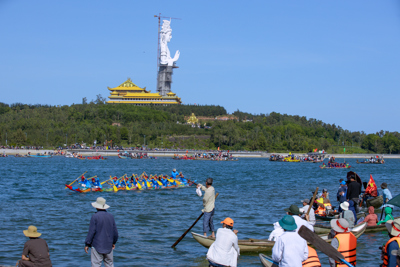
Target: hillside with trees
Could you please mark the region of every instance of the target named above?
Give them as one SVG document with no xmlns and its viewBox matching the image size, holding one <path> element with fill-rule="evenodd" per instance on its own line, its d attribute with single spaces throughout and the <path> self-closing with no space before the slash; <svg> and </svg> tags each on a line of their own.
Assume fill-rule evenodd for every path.
<svg viewBox="0 0 400 267">
<path fill-rule="evenodd" d="M 328 124 L 315 119 L 272 112 L 268 114 L 251 114 L 238 111 L 233 113 L 240 121 L 232 120 L 224 121 L 212 120 L 207 122 L 206 127 L 202 124 L 200 128 L 185 124 L 185 117 L 193 113 L 197 116 L 214 117 L 228 114 L 224 107 L 218 106 L 198 106 L 190 105 L 141 107 L 123 104 L 105 104 L 101 101 L 92 103 L 76 104 L 68 106 L 30 105 L 18 103 L 8 105 L 0 102 L 0 144 L 5 146 L 7 138 L 8 145 L 25 145 L 42 146 L 50 148 L 78 143 L 93 144 L 95 139 L 99 145 L 111 140 L 114 145 L 131 146 L 141 146 L 145 142 L 148 147 L 155 148 L 214 149 L 218 148 L 234 150 L 259 150 L 273 152 L 308 152 L 316 148 L 325 150 L 330 153 L 342 153 L 345 147 L 347 153 L 400 153 L 400 134 L 396 132 L 379 131 L 375 134 L 366 134 L 362 132 L 351 132 L 333 124 Z"/>
</svg>

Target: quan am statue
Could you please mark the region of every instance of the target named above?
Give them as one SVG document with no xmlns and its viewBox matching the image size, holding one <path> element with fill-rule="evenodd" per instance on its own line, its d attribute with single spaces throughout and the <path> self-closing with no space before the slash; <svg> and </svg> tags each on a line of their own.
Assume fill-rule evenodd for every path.
<svg viewBox="0 0 400 267">
<path fill-rule="evenodd" d="M 180 54 L 179 50 L 176 51 L 175 56 L 171 59 L 170 52 L 168 46 L 168 44 L 170 41 L 172 37 L 172 30 L 170 26 L 171 22 L 167 20 L 163 20 L 163 23 L 162 28 L 160 34 L 160 47 L 161 51 L 160 58 L 160 64 L 171 66 L 173 66 L 175 61 L 176 62 L 179 58 Z"/>
</svg>

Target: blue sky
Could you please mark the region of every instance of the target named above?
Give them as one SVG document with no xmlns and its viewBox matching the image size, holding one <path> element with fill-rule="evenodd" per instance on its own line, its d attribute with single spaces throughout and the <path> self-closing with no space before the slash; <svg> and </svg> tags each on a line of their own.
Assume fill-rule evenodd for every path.
<svg viewBox="0 0 400 267">
<path fill-rule="evenodd" d="M 400 63 L 400 1 L 394 0 L 381 1 L 371 0 L 331 1 L 310 0 L 305 1 L 121 1 L 96 0 L 90 1 L 62 1 L 0 0 L 0 102 L 61 105 L 83 102 L 82 98 L 95 99 L 96 95 L 109 96 L 107 86 L 114 87 L 125 81 L 129 76 L 138 86 L 154 91 L 156 86 L 157 20 L 153 15 L 160 13 L 166 16 L 182 18 L 171 23 L 173 37 L 169 45 L 172 54 L 179 49 L 181 53 L 173 78 L 172 90 L 187 104 L 191 103 L 223 105 L 229 112 L 239 110 L 257 114 L 275 112 L 304 116 L 335 124 L 353 131 L 375 132 L 380 130 L 399 131 Z"/>
</svg>

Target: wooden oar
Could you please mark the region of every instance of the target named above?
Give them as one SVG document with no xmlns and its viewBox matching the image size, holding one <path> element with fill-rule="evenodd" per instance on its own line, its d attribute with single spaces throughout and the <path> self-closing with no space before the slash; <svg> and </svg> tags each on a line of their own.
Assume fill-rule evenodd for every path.
<svg viewBox="0 0 400 267">
<path fill-rule="evenodd" d="M 190 227 L 189 229 L 185 231 L 183 235 L 171 246 L 171 248 L 175 248 L 176 246 L 186 235 L 195 225 L 201 218 L 204 214 L 204 212 L 202 212 L 202 213 Z M 219 193 L 216 193 L 215 198 L 216 199 L 218 197 Z"/>
<path fill-rule="evenodd" d="M 72 182 L 68 185 L 70 186 L 75 182 L 86 173 L 87 173 L 87 171 L 85 172 L 81 175 L 77 177 L 79 178 L 77 178 Z M 64 188 L 67 189 L 67 187 Z"/>
<path fill-rule="evenodd" d="M 339 252 L 330 244 L 325 241 L 316 234 L 303 225 L 304 226 L 301 226 L 298 232 L 299 235 L 314 246 L 314 247 L 322 252 L 331 258 L 338 262 L 343 262 L 341 263 L 345 264 L 350 267 L 355 267 L 348 262 L 344 260 L 344 256 Z"/>
<path fill-rule="evenodd" d="M 313 195 L 312 201 L 310 202 L 309 207 L 306 214 L 308 216 L 312 206 L 314 203 L 316 196 L 316 195 L 318 191 L 319 187 L 317 187 Z"/>
</svg>

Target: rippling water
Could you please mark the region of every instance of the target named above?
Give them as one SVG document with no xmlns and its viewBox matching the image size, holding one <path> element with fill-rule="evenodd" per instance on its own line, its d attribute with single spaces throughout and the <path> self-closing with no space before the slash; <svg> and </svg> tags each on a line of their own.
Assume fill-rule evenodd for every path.
<svg viewBox="0 0 400 267">
<path fill-rule="evenodd" d="M 235 220 L 235 228 L 239 230 L 239 238 L 266 238 L 273 227 L 272 224 L 285 215 L 283 209 L 294 203 L 301 206 L 300 200 L 309 197 L 316 187 L 327 188 L 331 193 L 331 200 L 335 200 L 336 191 L 338 187 L 338 179 L 345 178 L 347 170 L 320 170 L 317 163 L 290 163 L 270 162 L 266 159 L 241 159 L 237 162 L 179 161 L 168 159 L 146 160 L 122 160 L 112 156 L 107 161 L 85 161 L 60 157 L 48 158 L 0 158 L 0 180 L 2 187 L 0 198 L 0 264 L 13 265 L 20 258 L 24 244 L 27 239 L 21 231 L 33 223 L 49 245 L 51 258 L 54 266 L 90 266 L 90 256 L 84 252 L 84 242 L 88 229 L 90 219 L 95 210 L 90 204 L 99 196 L 104 196 L 111 207 L 108 211 L 114 215 L 120 236 L 113 255 L 117 266 L 208 266 L 205 257 L 207 250 L 199 244 L 188 234 L 180 243 L 175 250 L 170 247 L 201 213 L 202 201 L 196 194 L 194 188 L 186 188 L 129 192 L 121 191 L 117 193 L 110 192 L 81 194 L 64 189 L 64 184 L 71 181 L 86 170 L 90 176 L 97 175 L 104 181 L 110 175 L 121 176 L 126 173 L 169 174 L 174 167 L 183 172 L 190 179 L 204 182 L 205 177 L 213 177 L 215 190 L 220 193 L 216 203 L 215 225 L 220 228 L 219 222 L 228 216 Z M 399 186 L 400 160 L 388 159 L 385 165 L 357 165 L 354 160 L 348 160 L 363 180 L 367 182 L 370 172 L 378 183 L 387 182 L 393 195 L 400 193 Z M 357 251 L 358 266 L 376 266 L 380 264 L 378 247 L 388 240 L 386 232 L 365 234 L 358 239 L 359 243 Z M 260 266 L 257 254 L 245 254 L 240 257 L 238 266 Z M 202 225 L 201 221 L 193 228 L 193 232 L 202 233 Z M 326 257 L 319 253 L 323 266 L 329 266 Z M 395 209 L 395 216 L 400 213 Z"/>
</svg>

